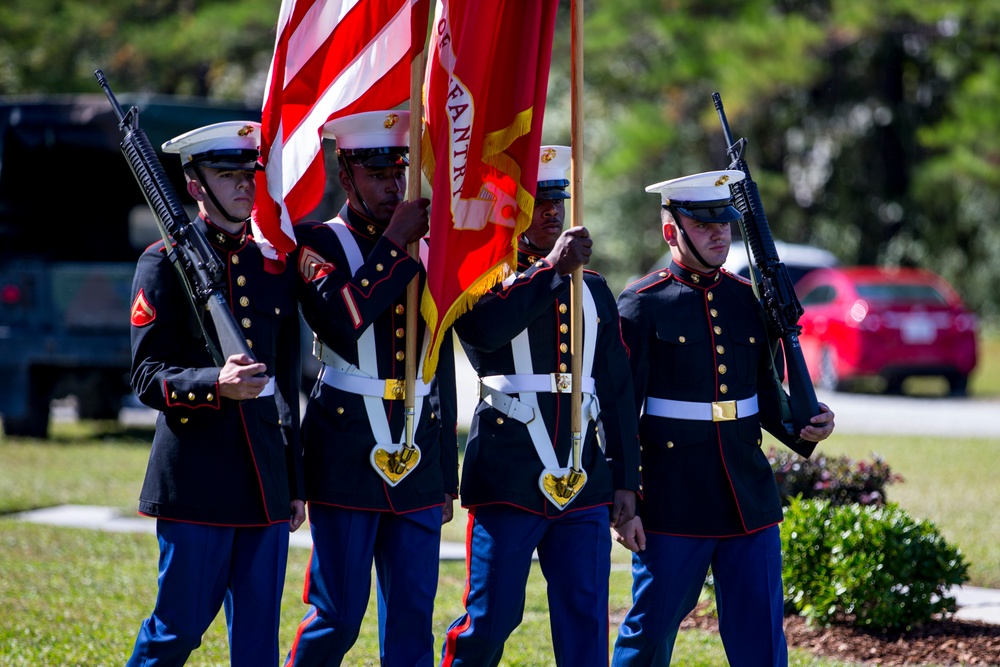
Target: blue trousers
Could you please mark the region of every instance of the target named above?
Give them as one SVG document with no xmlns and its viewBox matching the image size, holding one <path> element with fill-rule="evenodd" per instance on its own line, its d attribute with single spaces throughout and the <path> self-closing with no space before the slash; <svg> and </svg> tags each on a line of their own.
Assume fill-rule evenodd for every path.
<svg viewBox="0 0 1000 667">
<path fill-rule="evenodd" d="M 358 637 L 370 595 L 373 560 L 377 578 L 378 614 L 381 666 L 386 667 L 431 667 L 434 663 L 432 616 L 438 578 L 442 508 L 436 507 L 403 514 L 353 510 L 312 503 L 308 507 L 314 547 L 305 584 L 305 599 L 311 606 L 299 626 L 285 665 L 293 667 L 339 665 Z"/>
<path fill-rule="evenodd" d="M 166 667 L 184 664 L 191 652 L 199 646 L 203 635 L 224 605 L 226 615 L 232 667 L 257 667 L 263 664 L 277 664 L 280 606 L 288 554 L 289 526 L 287 522 L 264 527 L 216 527 L 160 519 L 155 527 L 159 544 L 159 591 L 153 612 L 140 628 L 128 667 Z"/>
<path fill-rule="evenodd" d="M 541 570 L 546 579 L 550 624 L 556 665 L 579 667 L 607 667 L 609 647 L 608 597 L 611 543 L 608 508 L 603 506 L 567 513 L 555 518 L 548 518 L 505 505 L 489 505 L 470 510 L 467 551 L 468 565 L 467 593 L 464 602 L 466 613 L 450 625 L 444 645 L 441 667 L 482 667 L 499 665 L 505 642 L 522 620 L 525 602 L 525 593 L 533 552 L 537 549 Z"/>
<path fill-rule="evenodd" d="M 620 627 L 612 662 L 613 667 L 664 666 L 669 665 L 680 622 L 697 604 L 709 565 L 712 569 L 721 636 L 729 663 L 732 667 L 786 666 L 788 662 L 786 641 L 783 629 L 783 592 L 781 576 L 781 548 L 779 527 L 773 526 L 748 535 L 724 538 L 697 538 L 647 534 L 647 550 L 633 555 L 633 604 Z"/>
</svg>

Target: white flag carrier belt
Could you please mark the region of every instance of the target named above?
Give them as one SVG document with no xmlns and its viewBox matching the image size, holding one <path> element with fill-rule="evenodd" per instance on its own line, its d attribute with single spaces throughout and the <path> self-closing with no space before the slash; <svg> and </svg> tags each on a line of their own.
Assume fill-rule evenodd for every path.
<svg viewBox="0 0 1000 667">
<path fill-rule="evenodd" d="M 756 394 L 748 398 L 734 401 L 693 402 L 646 397 L 644 412 L 650 415 L 667 418 L 704 421 L 730 421 L 754 415 L 758 413 L 758 399 Z"/>
<path fill-rule="evenodd" d="M 359 361 L 357 366 L 349 363 L 330 349 L 320 345 L 321 359 L 324 363 L 319 379 L 330 386 L 363 396 L 370 427 L 377 443 L 394 443 L 383 404 L 383 398 L 403 398 L 402 383 L 394 379 L 388 380 L 378 378 L 374 326 L 368 326 L 357 343 Z M 346 255 L 353 276 L 363 264 L 363 258 L 358 245 L 351 232 L 342 219 L 343 211 L 340 216 L 325 223 L 336 233 Z M 418 381 L 415 387 L 416 397 L 425 396 L 430 392 L 428 386 Z M 414 400 L 414 423 L 419 424 L 423 402 Z M 423 349 L 416 377 L 420 376 L 429 336 L 425 334 Z M 395 393 L 391 396 L 385 396 L 390 391 Z"/>
<path fill-rule="evenodd" d="M 385 380 L 371 377 L 355 365 L 348 362 L 341 356 L 315 338 L 313 345 L 313 355 L 324 363 L 318 378 L 325 384 L 345 392 L 366 396 L 380 397 L 389 400 L 403 398 L 403 381 L 391 379 Z M 430 386 L 418 378 L 415 382 L 415 397 L 424 397 L 430 394 Z"/>
<path fill-rule="evenodd" d="M 571 393 L 571 375 L 567 373 L 551 373 L 547 375 L 499 375 L 480 377 L 480 398 L 492 407 L 509 417 L 526 424 L 535 418 L 535 410 L 520 400 L 508 395 L 527 392 L 538 393 Z M 581 394 L 592 396 L 596 394 L 595 382 L 592 377 L 582 377 Z M 598 414 L 592 409 L 588 416 L 596 421 Z M 597 399 L 591 402 L 592 408 L 597 408 Z"/>
<path fill-rule="evenodd" d="M 480 378 L 480 394 L 485 402 L 526 425 L 537 453 L 546 469 L 559 469 L 559 465 L 551 439 L 540 413 L 537 398 L 538 393 L 562 393 L 571 391 L 571 375 L 562 373 L 544 374 L 533 374 L 530 343 L 527 328 L 512 340 L 511 345 L 515 371 L 514 375 L 485 376 Z M 597 420 L 600 412 L 592 371 L 594 355 L 596 347 L 598 317 L 594 300 L 589 288 L 584 282 L 582 305 L 584 326 L 581 388 L 582 398 L 580 432 L 585 434 L 587 421 Z M 510 397 L 506 392 L 519 394 L 518 398 Z M 570 467 L 572 453 L 564 467 Z"/>
</svg>

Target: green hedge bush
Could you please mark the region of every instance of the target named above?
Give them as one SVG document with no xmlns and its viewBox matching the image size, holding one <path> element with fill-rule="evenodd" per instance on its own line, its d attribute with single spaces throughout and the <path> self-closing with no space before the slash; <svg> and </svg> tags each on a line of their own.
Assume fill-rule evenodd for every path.
<svg viewBox="0 0 1000 667">
<path fill-rule="evenodd" d="M 967 566 L 959 549 L 948 544 L 932 523 L 913 519 L 902 509 L 891 503 L 881 507 L 855 504 L 837 505 L 828 500 L 793 498 L 785 511 L 785 519 L 781 526 L 783 549 L 783 572 L 786 606 L 806 617 L 822 624 L 844 622 L 872 630 L 905 630 L 932 619 L 933 615 L 955 610 L 955 600 L 946 594 L 950 586 L 967 582 Z"/>
<path fill-rule="evenodd" d="M 890 484 L 904 481 L 901 476 L 892 472 L 888 464 L 879 455 L 873 455 L 872 461 L 855 461 L 846 456 L 835 457 L 817 456 L 805 459 L 785 449 L 778 450 L 772 446 L 767 455 L 776 479 L 783 505 L 788 505 L 792 497 L 828 499 L 835 504 L 858 503 L 864 505 L 883 505 L 886 501 L 886 487 Z"/>
</svg>

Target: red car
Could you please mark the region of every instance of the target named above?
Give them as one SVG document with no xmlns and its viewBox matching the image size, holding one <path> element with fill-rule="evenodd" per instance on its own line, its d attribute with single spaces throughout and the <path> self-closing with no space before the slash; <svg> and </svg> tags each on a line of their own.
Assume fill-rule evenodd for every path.
<svg viewBox="0 0 1000 667">
<path fill-rule="evenodd" d="M 903 381 L 910 376 L 945 376 L 952 395 L 965 395 L 969 375 L 976 365 L 978 317 L 964 305 L 952 287 L 940 276 L 922 269 L 893 269 L 873 267 L 818 268 L 803 277 L 794 287 L 803 307 L 801 346 L 813 380 L 820 388 L 832 390 L 843 388 L 852 380 L 867 376 L 882 376 L 888 393 L 901 393 Z"/>
</svg>

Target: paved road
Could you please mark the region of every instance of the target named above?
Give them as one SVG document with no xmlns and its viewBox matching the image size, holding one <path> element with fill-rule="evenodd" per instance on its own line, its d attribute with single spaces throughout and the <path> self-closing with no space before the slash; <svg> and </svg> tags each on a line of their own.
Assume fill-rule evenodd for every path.
<svg viewBox="0 0 1000 667">
<path fill-rule="evenodd" d="M 968 398 L 933 398 L 820 392 L 817 398 L 831 407 L 836 414 L 837 433 L 921 435 L 1000 438 L 1000 401 Z"/>
</svg>

